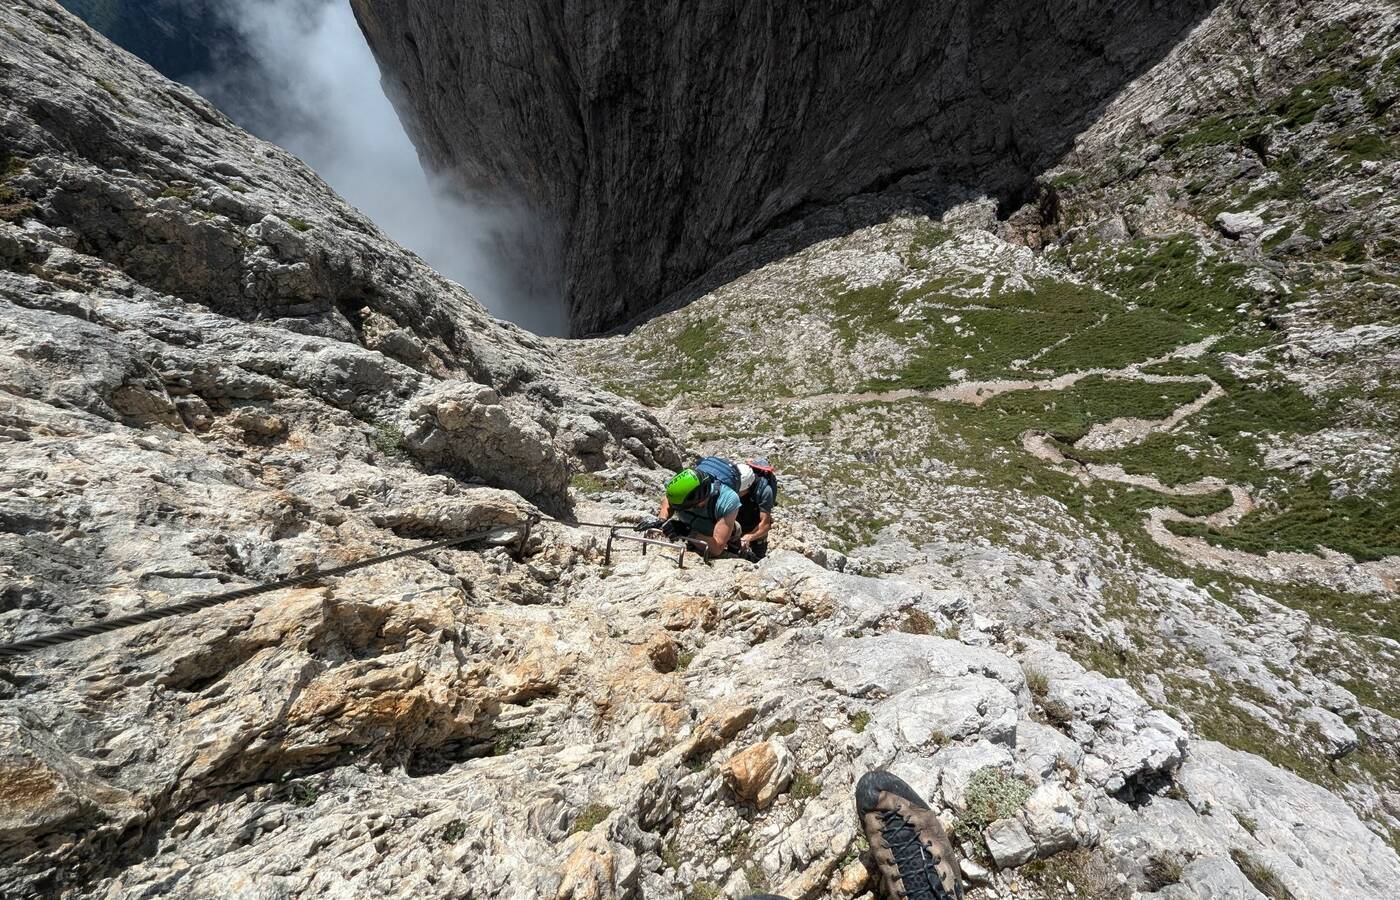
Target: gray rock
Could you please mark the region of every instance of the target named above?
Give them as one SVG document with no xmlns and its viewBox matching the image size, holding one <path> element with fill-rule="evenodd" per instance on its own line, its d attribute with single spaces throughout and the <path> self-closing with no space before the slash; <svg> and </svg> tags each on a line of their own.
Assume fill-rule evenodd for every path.
<svg viewBox="0 0 1400 900">
<path fill-rule="evenodd" d="M 1352 753 L 1359 745 L 1359 739 L 1355 731 L 1343 721 L 1339 715 L 1321 707 L 1311 707 L 1300 712 L 1300 719 L 1313 727 L 1324 743 L 1326 752 L 1329 758 L 1338 759 Z"/>
<path fill-rule="evenodd" d="M 1235 213 L 1223 212 L 1216 216 L 1215 225 L 1227 236 L 1237 238 L 1253 236 L 1259 234 L 1265 227 L 1265 223 L 1261 216 L 1252 212 Z"/>
<path fill-rule="evenodd" d="M 1076 826 L 1076 815 L 1079 810 L 1079 804 L 1069 792 L 1057 785 L 1045 784 L 1037 788 L 1026 801 L 1020 816 L 1040 856 L 1048 856 L 1073 847 L 1078 843 L 1078 832 Z"/>
<path fill-rule="evenodd" d="M 1036 845 L 1023 824 L 1017 818 L 1007 818 L 991 823 L 985 830 L 984 835 L 990 855 L 998 867 L 1004 869 L 1017 867 L 1035 858 L 1037 850 Z"/>
</svg>

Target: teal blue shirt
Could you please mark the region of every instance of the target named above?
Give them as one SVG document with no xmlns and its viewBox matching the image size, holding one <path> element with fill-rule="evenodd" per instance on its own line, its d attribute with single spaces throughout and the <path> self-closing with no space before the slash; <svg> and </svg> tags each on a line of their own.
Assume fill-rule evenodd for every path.
<svg viewBox="0 0 1400 900">
<path fill-rule="evenodd" d="M 676 513 L 676 518 L 690 527 L 693 531 L 707 535 L 711 535 L 717 522 L 737 512 L 741 504 L 741 500 L 738 494 L 726 485 L 716 484 L 719 494 L 694 510 L 684 510 Z"/>
</svg>

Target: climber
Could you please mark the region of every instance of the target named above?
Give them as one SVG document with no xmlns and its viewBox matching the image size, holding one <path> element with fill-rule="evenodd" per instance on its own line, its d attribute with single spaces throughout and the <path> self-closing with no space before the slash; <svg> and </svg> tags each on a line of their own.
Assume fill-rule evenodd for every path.
<svg viewBox="0 0 1400 900">
<path fill-rule="evenodd" d="M 856 810 L 879 880 L 875 895 L 893 900 L 962 900 L 964 893 L 959 865 L 947 835 L 938 817 L 909 785 L 888 771 L 875 770 L 863 775 L 855 789 Z M 743 900 L 788 900 L 775 894 L 749 894 Z"/>
<path fill-rule="evenodd" d="M 772 522 L 772 511 L 777 497 L 777 479 L 773 467 L 762 457 L 738 464 L 741 505 L 737 518 L 737 523 L 740 529 L 740 554 L 757 562 L 767 555 L 767 538 Z"/>
<path fill-rule="evenodd" d="M 637 530 L 659 529 L 669 538 L 695 537 L 705 541 L 707 557 L 718 557 L 728 549 L 733 538 L 737 548 L 739 536 L 737 517 L 741 504 L 738 493 L 739 471 L 732 463 L 717 457 L 703 457 L 693 466 L 682 470 L 667 483 L 658 519 L 648 519 L 637 524 Z"/>
</svg>

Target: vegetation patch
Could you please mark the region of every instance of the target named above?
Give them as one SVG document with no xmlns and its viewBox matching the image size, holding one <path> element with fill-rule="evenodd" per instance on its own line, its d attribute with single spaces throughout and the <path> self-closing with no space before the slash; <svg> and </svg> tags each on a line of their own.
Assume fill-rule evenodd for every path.
<svg viewBox="0 0 1400 900">
<path fill-rule="evenodd" d="M 957 817 L 954 830 L 965 847 L 978 847 L 985 858 L 987 853 L 983 831 L 994 822 L 1011 816 L 1020 810 L 1033 791 L 1026 783 L 993 767 L 986 767 L 973 774 L 965 790 L 966 810 Z"/>
<path fill-rule="evenodd" d="M 1264 862 L 1246 851 L 1232 848 L 1230 855 L 1235 864 L 1255 888 L 1270 900 L 1293 900 L 1293 895 L 1287 889 L 1276 872 Z"/>
<path fill-rule="evenodd" d="M 605 820 L 613 811 L 612 807 L 602 804 L 595 803 L 587 806 L 581 811 L 571 827 L 569 834 L 574 834 L 590 830 Z"/>
<path fill-rule="evenodd" d="M 590 494 L 597 494 L 616 489 L 615 485 L 593 473 L 581 472 L 573 475 L 570 479 L 570 486 L 581 493 Z"/>
<path fill-rule="evenodd" d="M 794 800 L 803 801 L 819 795 L 822 785 L 814 779 L 810 774 L 802 770 L 798 770 L 791 781 L 788 793 Z"/>
<path fill-rule="evenodd" d="M 1183 875 L 1183 868 L 1179 858 L 1172 853 L 1162 852 L 1150 857 L 1144 867 L 1144 878 L 1148 892 L 1155 892 L 1171 885 L 1180 883 Z"/>
<path fill-rule="evenodd" d="M 497 730 L 493 738 L 490 756 L 503 756 L 525 747 L 536 737 L 537 731 L 534 723 L 527 723 L 521 725 Z"/>
<path fill-rule="evenodd" d="M 1335 496 L 1331 481 L 1320 472 L 1306 481 L 1294 483 L 1274 498 L 1269 508 L 1257 507 L 1232 528 L 1218 529 L 1195 523 L 1170 522 L 1168 526 L 1174 533 L 1203 537 L 1214 544 L 1255 554 L 1263 554 L 1274 550 L 1316 553 L 1325 548 L 1348 554 L 1358 560 L 1377 560 L 1391 556 L 1400 556 L 1400 484 L 1392 482 L 1387 487 L 1370 491 L 1365 495 L 1350 494 Z"/>
<path fill-rule="evenodd" d="M 375 450 L 386 456 L 401 458 L 407 457 L 407 452 L 404 446 L 404 437 L 401 431 L 391 423 L 382 421 L 375 421 L 371 423 L 373 429 L 370 435 L 370 441 Z"/>
</svg>

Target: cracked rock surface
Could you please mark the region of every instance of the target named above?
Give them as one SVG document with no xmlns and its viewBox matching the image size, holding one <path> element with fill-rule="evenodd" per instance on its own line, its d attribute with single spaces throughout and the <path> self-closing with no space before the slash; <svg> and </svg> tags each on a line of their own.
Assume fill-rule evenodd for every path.
<svg viewBox="0 0 1400 900">
<path fill-rule="evenodd" d="M 1291 528 L 1249 528 L 1321 508 L 1379 523 L 1398 445 L 1385 389 L 1396 359 L 1394 310 L 1368 298 L 1396 272 L 1386 248 L 1397 162 L 1354 159 L 1358 131 L 1391 137 L 1392 10 L 1335 2 L 1277 20 L 1259 42 L 1309 85 L 1319 65 L 1381 85 L 1368 101 L 1350 80 L 1310 93 L 1282 80 L 1255 98 L 1192 57 L 1246 41 L 1263 3 L 1222 9 L 1105 110 L 1032 205 L 1000 219 L 992 197 L 936 215 L 869 202 L 880 222 L 800 247 L 623 337 L 566 345 L 500 323 L 349 209 L 296 160 L 241 133 L 200 100 L 112 47 L 47 0 L 15 0 L 0 18 L 0 639 L 8 641 L 480 530 L 482 540 L 28 655 L 0 666 L 0 892 L 9 897 L 717 899 L 763 890 L 801 899 L 870 897 L 873 887 L 851 793 L 865 771 L 887 767 L 926 796 L 954 839 L 971 899 L 1392 898 L 1398 889 L 1394 594 L 1384 528 L 1315 516 L 1304 547 Z M 763 562 L 675 560 L 548 519 L 523 530 L 539 510 L 576 522 L 632 521 L 653 513 L 660 486 L 689 449 L 772 457 L 782 480 L 772 551 Z M 1125 113 L 1174 95 L 1264 121 L 1274 147 L 1328 147 L 1301 172 L 1290 155 L 1259 163 L 1253 140 L 1183 108 L 1124 136 Z M 1218 230 L 1217 214 L 1260 207 L 1267 234 Z M 757 301 L 773 311 L 775 334 L 747 315 Z M 1096 141 L 1148 156 L 1114 163 Z M 1258 510 L 1223 522 L 1243 494 Z"/>
</svg>

